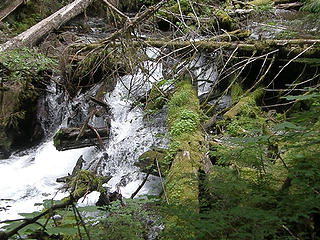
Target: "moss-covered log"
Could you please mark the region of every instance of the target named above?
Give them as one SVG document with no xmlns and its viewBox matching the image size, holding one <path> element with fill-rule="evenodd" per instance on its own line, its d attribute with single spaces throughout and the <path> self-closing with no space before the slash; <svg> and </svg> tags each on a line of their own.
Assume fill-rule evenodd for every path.
<svg viewBox="0 0 320 240">
<path fill-rule="evenodd" d="M 198 198 L 199 192 L 198 188 L 199 184 L 198 173 L 205 155 L 205 141 L 202 133 L 200 129 L 200 119 L 199 115 L 200 107 L 196 92 L 193 88 L 191 83 L 191 79 L 189 75 L 184 75 L 178 84 L 175 92 L 169 101 L 168 120 L 168 125 L 171 143 L 169 149 L 172 154 L 174 152 L 172 165 L 166 178 L 165 190 L 169 206 L 177 207 L 181 207 L 188 211 L 195 213 L 199 211 L 199 202 Z M 184 219 L 175 215 L 168 215 L 166 218 L 166 232 L 170 232 L 177 228 L 184 228 Z M 184 238 L 179 239 L 192 239 L 193 233 L 186 229 L 187 232 Z"/>
<path fill-rule="evenodd" d="M 143 41 L 133 41 L 129 44 L 133 46 L 151 46 L 159 48 L 178 49 L 182 49 L 185 51 L 189 46 L 191 51 L 196 49 L 200 51 L 213 51 L 218 49 L 231 50 L 237 50 L 237 57 L 251 57 L 253 53 L 259 54 L 276 53 L 279 59 L 289 59 L 298 56 L 302 58 L 314 58 L 316 59 L 320 57 L 320 39 L 300 39 L 280 40 L 250 41 L 218 41 L 214 38 L 210 39 L 197 41 L 179 41 L 175 40 L 171 41 L 166 40 L 150 39 Z M 92 49 L 99 49 L 106 43 L 92 43 L 94 44 L 80 45 L 76 47 L 86 47 L 87 50 Z M 120 43 L 114 42 L 112 46 L 117 47 L 122 44 Z"/>
<path fill-rule="evenodd" d="M 306 58 L 307 57 L 316 58 L 320 56 L 320 40 L 304 39 L 294 39 L 290 40 L 272 40 L 248 42 L 223 42 L 202 40 L 200 41 L 173 41 L 151 40 L 145 41 L 145 44 L 149 46 L 159 47 L 174 48 L 184 48 L 190 46 L 191 49 L 195 47 L 199 50 L 205 50 L 209 51 L 215 50 L 221 48 L 227 50 L 233 50 L 237 49 L 238 55 L 247 56 L 251 56 L 255 51 L 259 54 L 271 52 L 277 50 L 279 57 L 283 57 L 287 58 L 294 57 L 299 54 L 303 53 L 302 57 Z"/>
</svg>

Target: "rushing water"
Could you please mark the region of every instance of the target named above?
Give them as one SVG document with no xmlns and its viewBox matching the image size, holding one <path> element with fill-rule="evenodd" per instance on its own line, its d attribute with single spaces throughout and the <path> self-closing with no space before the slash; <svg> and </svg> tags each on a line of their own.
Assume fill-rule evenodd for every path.
<svg viewBox="0 0 320 240">
<path fill-rule="evenodd" d="M 112 109 L 111 126 L 111 135 L 109 140 L 104 143 L 105 150 L 101 150 L 94 147 L 90 147 L 60 152 L 53 147 L 52 135 L 57 129 L 57 122 L 62 126 L 66 126 L 68 116 L 72 114 L 72 110 L 75 105 L 80 105 L 84 115 L 88 112 L 88 97 L 96 91 L 97 87 L 91 89 L 88 93 L 80 95 L 71 103 L 61 100 L 53 86 L 49 86 L 50 94 L 45 101 L 50 111 L 49 117 L 54 120 L 42 119 L 46 124 L 50 126 L 47 134 L 51 135 L 50 139 L 33 148 L 12 154 L 9 159 L 0 161 L 0 221 L 19 217 L 17 213 L 30 212 L 40 209 L 36 203 L 40 203 L 45 199 L 59 199 L 67 194 L 57 190 L 63 185 L 56 182 L 56 178 L 64 176 L 71 172 L 78 158 L 82 155 L 85 160 L 84 168 L 89 169 L 99 163 L 98 173 L 113 176 L 107 185 L 112 190 L 119 190 L 124 197 L 129 197 L 137 188 L 145 176 L 133 164 L 141 154 L 154 146 L 160 147 L 166 145 L 166 139 L 154 137 L 159 133 L 164 134 L 165 129 L 164 125 L 165 114 L 159 114 L 149 121 L 144 119 L 143 110 L 140 106 L 133 107 L 134 99 L 145 94 L 152 87 L 151 83 L 158 81 L 162 78 L 162 64 L 156 64 L 151 61 L 146 61 L 144 66 L 151 74 L 148 78 L 140 71 L 133 75 L 126 75 L 121 78 L 113 91 L 105 96 L 105 100 Z M 156 194 L 161 190 L 159 178 L 152 175 L 139 194 Z M 158 54 L 157 49 L 147 48 L 146 53 L 152 61 Z M 103 119 L 95 116 L 89 123 L 96 127 Z M 98 194 L 94 193 L 89 196 L 87 201 L 94 204 Z"/>
</svg>

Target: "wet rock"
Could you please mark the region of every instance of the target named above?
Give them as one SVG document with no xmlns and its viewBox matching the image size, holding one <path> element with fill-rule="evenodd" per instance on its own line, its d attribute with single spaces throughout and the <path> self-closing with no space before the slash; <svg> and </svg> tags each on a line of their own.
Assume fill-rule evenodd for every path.
<svg viewBox="0 0 320 240">
<path fill-rule="evenodd" d="M 110 204 L 111 202 L 119 200 L 122 201 L 122 195 L 119 193 L 115 191 L 116 192 L 111 192 L 111 193 L 106 190 L 108 189 L 105 189 L 105 192 L 100 194 L 98 201 L 96 202 L 96 206 L 105 206 Z"/>
<path fill-rule="evenodd" d="M 80 128 L 61 128 L 55 135 L 53 139 L 54 139 L 54 145 L 56 149 L 60 151 L 79 148 L 91 146 L 96 145 L 101 145 L 103 140 L 105 140 L 109 137 L 110 133 L 110 126 L 105 126 L 107 127 L 92 129 L 94 128 L 84 130 L 82 136 L 78 138 L 79 135 L 81 130 Z"/>
</svg>

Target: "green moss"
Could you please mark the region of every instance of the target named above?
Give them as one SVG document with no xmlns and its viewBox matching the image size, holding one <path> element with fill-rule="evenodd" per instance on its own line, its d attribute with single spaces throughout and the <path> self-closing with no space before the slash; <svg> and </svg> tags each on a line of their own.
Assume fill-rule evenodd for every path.
<svg viewBox="0 0 320 240">
<path fill-rule="evenodd" d="M 148 113 L 154 113 L 161 109 L 165 104 L 166 102 L 166 100 L 162 93 L 160 89 L 160 85 L 159 84 L 157 85 L 153 85 L 151 89 L 146 103 L 145 110 Z"/>
<path fill-rule="evenodd" d="M 56 66 L 56 62 L 49 58 L 28 48 L 12 50 L 0 53 L 0 70 L 2 73 L 0 84 L 1 88 L 6 89 L 5 91 L 0 91 L 0 126 L 6 134 L 3 134 L 6 142 L 11 142 L 12 139 L 17 139 L 19 142 L 21 137 L 27 137 L 30 141 L 30 129 L 27 129 L 30 124 L 32 124 L 32 116 L 35 116 L 36 110 L 36 105 L 38 97 L 41 92 L 38 88 L 44 88 L 44 83 L 45 78 L 42 73 Z"/>
<path fill-rule="evenodd" d="M 257 111 L 259 111 L 259 107 L 258 109 L 256 105 L 256 100 L 262 95 L 263 91 L 262 89 L 258 89 L 251 93 L 246 97 L 242 97 L 239 102 L 223 115 L 224 119 L 235 119 L 236 115 L 240 114 L 248 116 L 255 115 L 257 115 Z"/>
<path fill-rule="evenodd" d="M 16 35 L 26 30 L 54 12 L 66 4 L 66 0 L 34 0 L 26 2 L 28 4 L 23 4 L 18 7 L 17 10 L 10 14 L 5 20 L 8 24 L 12 34 Z"/>
<path fill-rule="evenodd" d="M 158 161 L 159 166 L 161 173 L 162 176 L 165 176 L 168 172 L 170 166 L 170 162 L 166 161 L 166 150 L 162 149 L 157 149 L 153 150 L 150 150 L 144 153 L 138 158 L 138 162 L 135 163 L 135 166 L 139 167 L 141 171 L 148 173 L 149 172 L 155 175 L 159 175 L 157 166 L 156 161 Z"/>
<path fill-rule="evenodd" d="M 60 148 L 61 140 L 61 136 L 62 138 L 63 132 L 61 128 L 54 136 L 53 139 L 55 148 L 58 149 Z"/>
<path fill-rule="evenodd" d="M 231 96 L 232 104 L 235 104 L 243 94 L 243 91 L 239 83 L 237 82 L 236 82 L 232 85 L 231 90 Z"/>
<path fill-rule="evenodd" d="M 200 124 L 200 119 L 199 114 L 200 110 L 199 103 L 196 93 L 191 84 L 190 77 L 189 75 L 183 75 L 180 82 L 177 83 L 175 92 L 170 99 L 168 103 L 168 117 L 167 121 L 169 130 L 169 134 L 171 142 L 169 148 L 169 156 L 173 158 L 173 162 L 166 180 L 166 189 L 169 201 L 169 203 L 193 206 L 192 209 L 196 210 L 198 205 L 198 170 L 201 164 L 201 160 L 204 152 L 204 140 L 201 131 L 199 130 Z"/>
<path fill-rule="evenodd" d="M 230 31 L 237 29 L 236 23 L 234 19 L 229 16 L 228 13 L 221 9 L 220 9 L 216 11 L 215 10 L 214 14 L 218 20 L 219 24 L 219 27 L 225 30 Z"/>
<path fill-rule="evenodd" d="M 91 172 L 87 170 L 82 170 L 78 171 L 77 175 L 71 179 L 70 186 L 72 194 L 73 197 L 77 199 L 82 196 L 87 192 L 96 190 L 100 191 L 104 191 L 102 187 L 98 177 L 97 177 Z"/>
</svg>

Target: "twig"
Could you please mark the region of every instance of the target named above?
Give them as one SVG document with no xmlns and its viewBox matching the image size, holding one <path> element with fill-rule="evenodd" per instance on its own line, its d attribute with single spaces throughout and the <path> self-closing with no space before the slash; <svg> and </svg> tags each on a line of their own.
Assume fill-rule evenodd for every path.
<svg viewBox="0 0 320 240">
<path fill-rule="evenodd" d="M 108 111 L 110 111 L 110 108 L 108 104 L 98 99 L 91 96 L 90 99 L 91 100 L 95 103 L 103 107 Z"/>
<path fill-rule="evenodd" d="M 314 46 L 317 43 L 313 43 L 313 44 L 305 49 L 300 53 L 285 64 L 280 70 L 277 74 L 267 86 L 267 88 L 272 84 L 273 84 L 274 81 L 287 66 L 293 61 L 298 58 Z"/>
<path fill-rule="evenodd" d="M 91 111 L 87 116 L 81 128 L 77 137 L 75 141 L 77 142 L 83 135 L 88 124 L 90 118 L 95 114 L 97 110 L 95 109 Z"/>
<path fill-rule="evenodd" d="M 103 146 L 102 140 L 98 132 L 95 128 L 88 124 L 89 125 L 87 125 L 90 130 L 91 130 L 95 133 L 101 148 L 102 149 L 104 149 L 104 144 Z"/>
<path fill-rule="evenodd" d="M 146 175 L 146 176 L 142 182 L 138 187 L 134 193 L 132 194 L 130 198 L 133 199 L 141 189 L 143 187 L 147 180 L 150 174 L 151 170 L 149 170 L 147 174 Z"/>
<path fill-rule="evenodd" d="M 284 225 L 281 226 L 294 238 L 294 239 L 299 240 L 301 239 L 297 237 L 293 235 L 293 234 L 290 230 L 289 228 Z"/>
<path fill-rule="evenodd" d="M 92 240 L 91 239 L 88 229 L 86 227 L 82 217 L 79 211 L 75 205 L 76 204 L 72 203 L 73 210 L 75 214 L 75 218 L 77 214 L 78 215 L 80 222 L 85 231 L 86 234 L 88 238 L 88 240 Z"/>
</svg>

